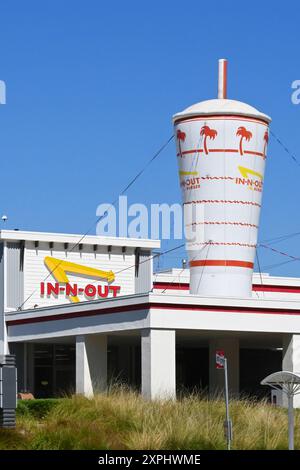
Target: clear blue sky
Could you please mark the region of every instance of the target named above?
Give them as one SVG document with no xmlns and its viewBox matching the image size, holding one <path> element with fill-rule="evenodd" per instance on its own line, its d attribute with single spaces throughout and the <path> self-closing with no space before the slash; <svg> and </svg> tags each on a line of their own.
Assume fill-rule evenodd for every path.
<svg viewBox="0 0 300 470">
<path fill-rule="evenodd" d="M 300 142 L 299 131 L 300 107 L 291 103 L 291 81 L 300 79 L 299 36 L 300 4 L 292 1 L 276 4 L 261 1 L 241 2 L 161 1 L 62 1 L 2 1 L 0 5 L 0 78 L 7 83 L 7 105 L 0 107 L 0 147 L 1 163 L 0 212 L 10 216 L 6 227 L 33 230 L 84 233 L 95 219 L 96 208 L 99 203 L 113 200 L 130 179 L 172 133 L 171 115 L 198 101 L 216 97 L 217 59 L 223 57 L 229 58 L 229 97 L 248 102 L 273 117 L 272 129 L 300 160 Z M 260 233 L 261 240 L 299 231 L 300 169 L 271 138 L 266 175 Z M 180 202 L 174 143 L 168 148 L 129 191 L 130 202 Z M 300 257 L 299 236 L 273 247 Z M 286 261 L 279 255 L 259 249 L 261 267 Z M 296 262 L 273 269 L 272 273 L 300 276 L 300 263 Z M 181 254 L 176 252 L 159 267 L 176 263 Z M 165 249 L 177 245 L 177 241 L 163 244 Z"/>
</svg>

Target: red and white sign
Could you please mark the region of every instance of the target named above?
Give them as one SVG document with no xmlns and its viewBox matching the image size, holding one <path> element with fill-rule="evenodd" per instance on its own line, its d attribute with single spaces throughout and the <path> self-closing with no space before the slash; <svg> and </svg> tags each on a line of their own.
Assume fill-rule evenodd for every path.
<svg viewBox="0 0 300 470">
<path fill-rule="evenodd" d="M 216 350 L 216 369 L 224 369 L 224 363 L 225 355 L 224 350 Z"/>
<path fill-rule="evenodd" d="M 85 296 L 85 300 L 89 300 L 97 298 L 107 298 L 111 293 L 114 298 L 119 294 L 121 287 L 117 285 L 109 285 L 115 281 L 115 275 L 113 271 L 109 270 L 102 270 L 61 259 L 46 256 L 44 260 L 45 264 L 49 270 L 50 274 L 54 277 L 57 282 L 53 283 L 49 282 L 45 283 L 44 281 L 40 283 L 40 291 L 41 297 L 47 296 L 48 297 L 52 296 L 57 297 L 62 294 L 71 301 L 76 303 L 80 301 L 80 296 Z M 102 285 L 94 284 L 90 281 L 86 284 L 69 283 L 69 274 L 73 274 L 84 278 L 93 279 L 99 279 L 106 282 L 108 284 Z"/>
</svg>

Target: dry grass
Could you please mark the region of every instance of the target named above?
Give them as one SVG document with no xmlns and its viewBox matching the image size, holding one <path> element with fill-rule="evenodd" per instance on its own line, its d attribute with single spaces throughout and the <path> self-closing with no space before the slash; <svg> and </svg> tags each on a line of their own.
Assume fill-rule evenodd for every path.
<svg viewBox="0 0 300 470">
<path fill-rule="evenodd" d="M 225 449 L 223 426 L 225 407 L 222 399 L 209 400 L 204 397 L 190 396 L 177 401 L 145 401 L 136 393 L 121 389 L 110 391 L 109 395 L 101 394 L 90 400 L 80 396 L 63 399 L 43 421 L 28 417 L 19 417 L 16 431 L 0 431 L 0 449 L 111 449 Z M 287 419 L 286 410 L 274 407 L 264 402 L 257 402 L 247 399 L 232 401 L 230 407 L 234 434 L 233 449 L 287 449 Z M 300 449 L 300 415 L 297 411 L 296 418 L 295 447 Z"/>
</svg>

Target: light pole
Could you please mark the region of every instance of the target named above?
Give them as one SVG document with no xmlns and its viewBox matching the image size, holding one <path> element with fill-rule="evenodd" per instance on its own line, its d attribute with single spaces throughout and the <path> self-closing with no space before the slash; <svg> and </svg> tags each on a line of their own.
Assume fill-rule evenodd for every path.
<svg viewBox="0 0 300 470">
<path fill-rule="evenodd" d="M 300 393 L 300 374 L 296 374 L 288 371 L 280 371 L 269 375 L 261 381 L 261 385 L 267 385 L 276 390 L 278 390 L 287 395 L 288 402 L 288 434 L 289 450 L 294 450 L 294 414 L 293 399 L 295 395 Z"/>
</svg>

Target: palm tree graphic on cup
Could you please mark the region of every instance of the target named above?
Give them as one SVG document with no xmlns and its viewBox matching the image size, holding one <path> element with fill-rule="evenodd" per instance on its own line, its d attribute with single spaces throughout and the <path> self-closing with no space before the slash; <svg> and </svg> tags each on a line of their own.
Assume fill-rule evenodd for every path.
<svg viewBox="0 0 300 470">
<path fill-rule="evenodd" d="M 204 136 L 204 152 L 207 156 L 209 152 L 207 145 L 207 138 L 214 140 L 217 135 L 217 131 L 213 129 L 212 129 L 208 126 L 206 125 L 201 128 L 200 133 L 201 136 Z"/>
<path fill-rule="evenodd" d="M 264 134 L 263 140 L 264 138 L 264 143 L 263 156 L 265 160 L 266 157 L 266 152 L 267 146 L 269 139 L 269 134 L 267 130 L 266 130 Z"/>
<path fill-rule="evenodd" d="M 181 142 L 184 142 L 186 137 L 186 136 L 185 132 L 184 132 L 179 129 L 177 131 L 177 138 L 179 146 L 179 153 L 181 158 L 182 156 Z"/>
<path fill-rule="evenodd" d="M 243 140 L 250 141 L 250 140 L 252 137 L 252 133 L 249 131 L 243 126 L 239 127 L 235 135 L 240 137 L 239 150 L 240 154 L 242 155 L 244 154 L 243 149 Z"/>
</svg>

